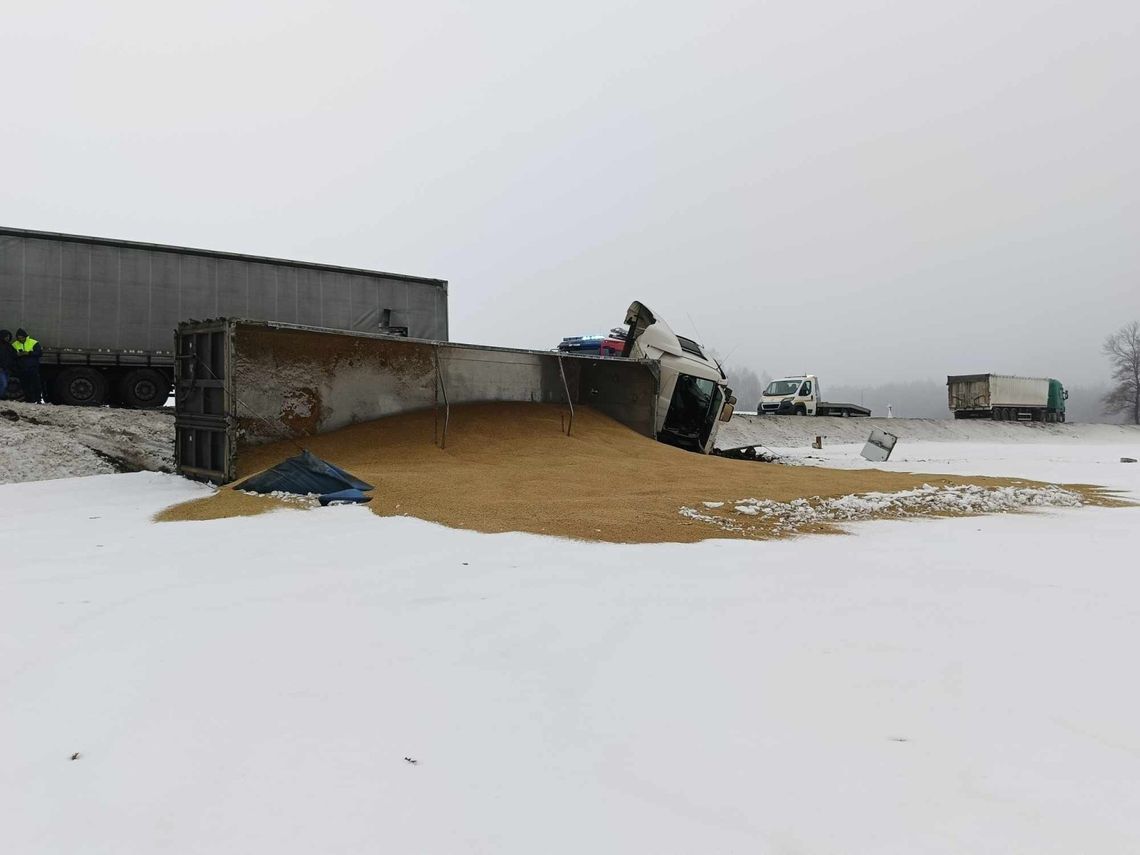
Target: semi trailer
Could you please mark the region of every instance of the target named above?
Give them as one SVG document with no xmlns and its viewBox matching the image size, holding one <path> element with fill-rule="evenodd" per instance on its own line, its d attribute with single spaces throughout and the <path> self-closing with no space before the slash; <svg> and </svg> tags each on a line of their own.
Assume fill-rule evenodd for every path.
<svg viewBox="0 0 1140 855">
<path fill-rule="evenodd" d="M 848 403 L 836 403 L 823 401 L 817 375 L 805 374 L 777 379 L 770 382 L 757 405 L 757 415 L 837 416 L 842 417 L 867 417 L 871 415 L 871 410 L 862 406 Z"/>
<path fill-rule="evenodd" d="M 174 377 L 174 331 L 181 321 L 230 315 L 316 327 L 447 340 L 447 283 L 443 280 L 233 253 L 0 227 L 0 328 L 25 328 L 43 347 L 41 374 L 50 401 L 78 406 L 109 404 L 140 408 L 161 407 L 167 402 Z"/>
<path fill-rule="evenodd" d="M 949 408 L 957 419 L 968 418 L 987 418 L 997 420 L 1018 420 L 1048 422 L 1064 422 L 1068 393 L 1059 380 L 1048 378 L 1032 378 L 1009 375 L 988 374 L 948 375 L 947 380 Z"/>
</svg>

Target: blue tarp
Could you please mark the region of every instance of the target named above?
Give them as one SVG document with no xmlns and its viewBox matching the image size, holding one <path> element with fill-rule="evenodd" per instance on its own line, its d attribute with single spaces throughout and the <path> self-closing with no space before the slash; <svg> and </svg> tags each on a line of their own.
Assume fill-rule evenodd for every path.
<svg viewBox="0 0 1140 855">
<path fill-rule="evenodd" d="M 341 491 L 320 495 L 319 502 L 321 506 L 327 506 L 331 504 L 366 503 L 371 501 L 373 497 L 365 495 L 362 491 L 354 489 L 347 489 Z"/>
<path fill-rule="evenodd" d="M 373 486 L 356 478 L 345 471 L 317 457 L 308 451 L 304 452 L 250 478 L 238 485 L 238 489 L 264 494 L 276 492 L 282 492 L 302 495 L 317 494 L 322 496 L 345 493 L 350 491 L 358 497 L 352 498 L 347 495 L 336 497 L 343 500 L 362 502 L 370 500 L 362 491 L 372 491 Z"/>
</svg>

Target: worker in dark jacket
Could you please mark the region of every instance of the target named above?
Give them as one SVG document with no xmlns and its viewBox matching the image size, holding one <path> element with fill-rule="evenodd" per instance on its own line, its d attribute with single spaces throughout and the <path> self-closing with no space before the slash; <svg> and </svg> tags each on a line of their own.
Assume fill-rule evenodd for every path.
<svg viewBox="0 0 1140 855">
<path fill-rule="evenodd" d="M 16 366 L 16 354 L 12 344 L 12 333 L 6 329 L 0 329 L 0 401 L 6 399 L 10 377 Z"/>
<path fill-rule="evenodd" d="M 34 403 L 40 403 L 42 399 L 42 388 L 40 376 L 40 362 L 42 355 L 42 347 L 37 340 L 29 336 L 23 328 L 18 328 L 16 334 L 16 340 L 13 346 L 16 355 L 17 367 L 24 393 L 24 401 Z"/>
</svg>

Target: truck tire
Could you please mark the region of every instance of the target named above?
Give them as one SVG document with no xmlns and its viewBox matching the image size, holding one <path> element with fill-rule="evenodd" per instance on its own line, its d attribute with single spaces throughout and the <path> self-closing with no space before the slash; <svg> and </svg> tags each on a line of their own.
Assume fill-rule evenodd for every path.
<svg viewBox="0 0 1140 855">
<path fill-rule="evenodd" d="M 56 403 L 74 406 L 99 406 L 105 404 L 107 397 L 107 383 L 103 373 L 88 367 L 75 367 L 66 369 L 59 374 L 53 385 L 53 399 Z"/>
<path fill-rule="evenodd" d="M 122 406 L 139 409 L 150 409 L 164 406 L 169 397 L 170 384 L 162 373 L 153 369 L 135 369 L 126 373 L 118 385 L 119 400 Z"/>
<path fill-rule="evenodd" d="M 806 407 L 802 404 L 796 406 L 794 410 L 794 415 L 799 416 L 806 416 Z"/>
</svg>

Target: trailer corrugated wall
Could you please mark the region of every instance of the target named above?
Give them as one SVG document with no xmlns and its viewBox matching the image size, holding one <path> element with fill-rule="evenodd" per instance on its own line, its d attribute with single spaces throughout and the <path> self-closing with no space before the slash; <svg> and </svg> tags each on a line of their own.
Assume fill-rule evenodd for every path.
<svg viewBox="0 0 1140 855">
<path fill-rule="evenodd" d="M 175 327 L 183 320 L 231 316 L 376 333 L 385 325 L 408 328 L 408 336 L 436 340 L 448 339 L 447 283 L 441 280 L 205 250 L 4 228 L 0 228 L 0 326 L 26 328 L 49 349 L 171 354 Z"/>
<path fill-rule="evenodd" d="M 416 410 L 437 409 L 440 444 L 445 442 L 449 406 L 486 401 L 565 403 L 569 406 L 589 405 L 646 436 L 655 436 L 658 376 L 656 363 L 648 361 L 570 355 L 348 333 L 229 319 L 179 325 L 176 364 L 176 459 L 181 474 L 225 484 L 236 476 L 236 459 L 243 447 L 326 433 L 351 424 Z"/>
<path fill-rule="evenodd" d="M 1048 404 L 1049 379 L 1041 378 L 1030 378 L 1006 375 L 990 375 L 990 398 L 992 406 L 1009 406 L 1043 408 Z"/>
</svg>

